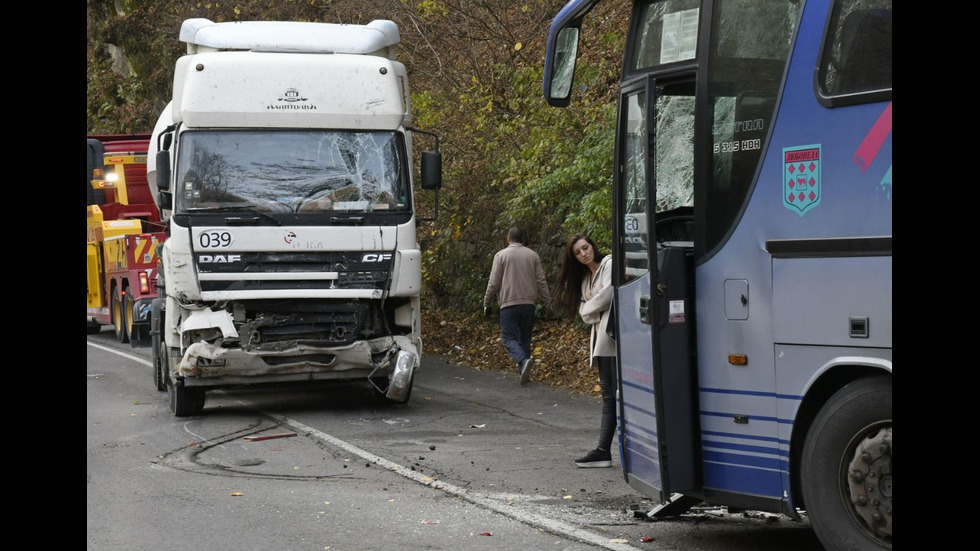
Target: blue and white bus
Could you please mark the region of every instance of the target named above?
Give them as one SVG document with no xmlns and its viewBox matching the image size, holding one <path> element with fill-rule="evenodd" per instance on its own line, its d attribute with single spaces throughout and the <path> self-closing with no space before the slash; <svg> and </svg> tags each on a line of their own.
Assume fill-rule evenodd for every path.
<svg viewBox="0 0 980 551">
<path fill-rule="evenodd" d="M 613 257 L 619 369 L 619 427 L 621 464 L 627 484 L 660 503 L 650 516 L 676 515 L 698 502 L 806 517 L 827 550 L 891 550 L 892 330 L 892 0 L 633 0 L 618 101 L 613 190 Z M 560 108 L 570 104 L 582 26 L 597 0 L 572 0 L 555 16 L 548 39 L 544 83 L 545 100 Z"/>
</svg>

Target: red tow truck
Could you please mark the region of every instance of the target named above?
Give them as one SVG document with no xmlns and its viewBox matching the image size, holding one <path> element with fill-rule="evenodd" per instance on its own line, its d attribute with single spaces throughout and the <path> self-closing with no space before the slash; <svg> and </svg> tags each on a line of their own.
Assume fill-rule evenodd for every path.
<svg viewBox="0 0 980 551">
<path fill-rule="evenodd" d="M 91 335 L 100 331 L 103 325 L 113 325 L 118 341 L 136 347 L 149 344 L 150 302 L 157 296 L 156 279 L 159 260 L 157 245 L 166 240 L 167 232 L 153 199 L 146 175 L 146 163 L 150 134 L 88 135 L 87 204 L 87 331 Z"/>
</svg>

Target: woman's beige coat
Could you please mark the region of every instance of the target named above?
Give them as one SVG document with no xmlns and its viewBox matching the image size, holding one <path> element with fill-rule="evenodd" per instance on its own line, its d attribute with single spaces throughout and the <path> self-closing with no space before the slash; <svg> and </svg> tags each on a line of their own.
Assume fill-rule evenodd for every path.
<svg viewBox="0 0 980 551">
<path fill-rule="evenodd" d="M 581 290 L 582 302 L 579 309 L 579 313 L 584 323 L 591 324 L 590 339 L 590 361 L 593 366 L 597 364 L 595 357 L 600 356 L 616 357 L 616 343 L 606 332 L 607 323 L 613 296 L 611 255 L 606 255 L 600 263 L 596 273 L 591 282 L 589 277 L 583 278 Z"/>
</svg>

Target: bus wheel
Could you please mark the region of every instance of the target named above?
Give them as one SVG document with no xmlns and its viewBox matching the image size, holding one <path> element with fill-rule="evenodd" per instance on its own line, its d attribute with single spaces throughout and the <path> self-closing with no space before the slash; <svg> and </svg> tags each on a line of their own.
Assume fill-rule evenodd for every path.
<svg viewBox="0 0 980 551">
<path fill-rule="evenodd" d="M 129 336 L 126 329 L 127 319 L 126 311 L 122 303 L 118 287 L 113 289 L 111 301 L 112 315 L 115 332 L 118 342 L 125 343 L 129 341 Z"/>
<path fill-rule="evenodd" d="M 892 508 L 891 473 L 892 451 L 892 389 L 891 376 L 876 376 L 855 380 L 838 391 L 819 411 L 807 435 L 802 454 L 801 485 L 806 510 L 815 533 L 828 551 L 848 550 L 853 551 L 892 550 Z"/>
</svg>

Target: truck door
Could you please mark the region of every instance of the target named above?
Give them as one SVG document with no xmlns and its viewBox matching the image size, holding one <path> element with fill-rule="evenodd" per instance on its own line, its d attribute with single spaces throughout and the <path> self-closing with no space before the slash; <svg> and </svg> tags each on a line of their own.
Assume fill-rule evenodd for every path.
<svg viewBox="0 0 980 551">
<path fill-rule="evenodd" d="M 630 486 L 666 504 L 673 493 L 698 492 L 700 473 L 695 349 L 693 262 L 694 77 L 663 79 L 648 77 L 623 90 L 620 97 L 614 190 L 616 284 L 616 301 L 620 394 L 619 424 L 624 475 Z"/>
</svg>

